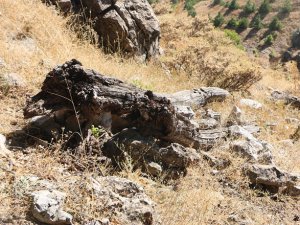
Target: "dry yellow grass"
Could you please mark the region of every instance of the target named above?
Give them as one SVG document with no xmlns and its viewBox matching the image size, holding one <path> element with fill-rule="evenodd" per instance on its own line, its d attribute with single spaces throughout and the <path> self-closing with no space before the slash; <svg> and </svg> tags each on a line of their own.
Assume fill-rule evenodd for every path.
<svg viewBox="0 0 300 225">
<path fill-rule="evenodd" d="M 234 47 L 221 31 L 213 29 L 207 22 L 207 18 L 199 18 L 204 22 L 203 29 L 192 35 L 193 27 L 191 19 L 178 8 L 173 13 L 164 13 L 172 10 L 167 4 L 159 17 L 162 24 L 162 45 L 166 52 L 159 60 L 153 60 L 143 65 L 131 59 L 124 59 L 118 55 L 104 55 L 101 50 L 85 40 L 78 39 L 68 24 L 68 18 L 61 18 L 54 9 L 48 8 L 37 0 L 0 0 L 0 56 L 8 65 L 0 70 L 0 74 L 11 72 L 18 73 L 28 84 L 23 88 L 12 88 L 7 95 L 0 94 L 0 132 L 5 134 L 23 126 L 22 108 L 27 94 L 31 95 L 37 92 L 48 71 L 54 66 L 72 58 L 77 58 L 85 67 L 94 69 L 102 73 L 160 92 L 172 92 L 201 86 L 205 84 L 197 75 L 204 73 L 217 74 L 222 64 L 228 64 L 229 72 L 241 72 L 248 68 L 257 69 L 262 75 L 263 79 L 248 91 L 236 93 L 225 103 L 215 103 L 208 106 L 222 113 L 223 120 L 228 115 L 233 105 L 238 105 L 239 98 L 246 97 L 256 99 L 264 104 L 264 108 L 260 111 L 244 108 L 246 119 L 257 122 L 263 128 L 259 138 L 272 142 L 276 146 L 275 159 L 279 166 L 289 171 L 300 171 L 299 150 L 299 142 L 291 148 L 280 149 L 278 142 L 288 138 L 295 128 L 293 124 L 286 124 L 285 117 L 298 117 L 299 112 L 279 104 L 275 104 L 268 99 L 270 92 L 269 88 L 295 90 L 295 84 L 286 78 L 295 77 L 296 72 L 293 68 L 286 73 L 261 68 L 255 59 L 249 58 L 245 52 Z M 300 210 L 296 200 L 280 197 L 281 201 L 275 202 L 267 196 L 258 198 L 256 192 L 248 188 L 248 184 L 238 170 L 244 162 L 233 154 L 216 149 L 212 151 L 231 159 L 232 163 L 227 170 L 214 176 L 211 175 L 211 169 L 204 161 L 189 170 L 188 175 L 175 184 L 169 186 L 141 177 L 139 172 L 123 171 L 120 175 L 136 181 L 145 186 L 148 195 L 157 202 L 158 209 L 162 216 L 163 224 L 175 225 L 218 224 L 236 224 L 227 220 L 230 215 L 239 215 L 244 220 L 251 219 L 254 224 L 293 224 L 293 218 Z M 25 218 L 28 207 L 28 199 L 16 196 L 14 185 L 17 180 L 26 175 L 34 175 L 61 184 L 60 188 L 69 194 L 65 209 L 75 215 L 77 225 L 82 217 L 89 218 L 102 217 L 97 210 L 97 205 L 85 190 L 77 184 L 70 189 L 66 180 L 76 178 L 84 184 L 84 177 L 99 174 L 92 170 L 78 173 L 69 165 L 61 162 L 62 155 L 57 152 L 53 153 L 44 149 L 33 149 L 27 155 L 17 151 L 9 160 L 0 158 L 0 217 Z M 184 55 L 189 46 L 201 49 L 207 49 L 207 54 L 200 56 L 206 67 L 198 67 L 192 76 L 185 70 L 176 71 L 172 66 L 177 63 L 177 59 Z M 273 130 L 264 127 L 267 121 L 275 121 L 279 123 Z M 160 62 L 168 66 L 173 74 L 169 77 Z M 77 197 L 72 196 L 71 190 L 78 194 Z M 61 172 L 69 170 L 69 175 Z M 13 125 L 13 121 L 17 121 L 17 126 Z M 11 161 L 13 168 L 9 168 Z"/>
</svg>

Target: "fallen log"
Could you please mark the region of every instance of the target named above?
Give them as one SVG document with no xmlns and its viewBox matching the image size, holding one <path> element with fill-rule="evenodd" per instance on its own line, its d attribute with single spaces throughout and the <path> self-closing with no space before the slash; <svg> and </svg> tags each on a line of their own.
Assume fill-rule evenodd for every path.
<svg viewBox="0 0 300 225">
<path fill-rule="evenodd" d="M 104 76 L 92 70 L 84 69 L 79 61 L 73 59 L 60 66 L 58 66 L 48 73 L 40 92 L 28 100 L 24 112 L 24 118 L 31 119 L 31 123 L 36 129 L 37 133 L 45 139 L 50 140 L 59 136 L 63 132 L 69 131 L 77 133 L 79 138 L 83 139 L 87 134 L 88 130 L 93 126 L 101 126 L 115 134 L 126 128 L 136 128 L 142 136 L 149 136 L 172 143 L 178 143 L 184 146 L 197 148 L 211 146 L 219 139 L 225 137 L 228 132 L 224 129 L 218 129 L 201 131 L 193 121 L 177 112 L 175 107 L 168 98 L 155 94 L 151 91 L 146 91 L 116 79 Z"/>
</svg>

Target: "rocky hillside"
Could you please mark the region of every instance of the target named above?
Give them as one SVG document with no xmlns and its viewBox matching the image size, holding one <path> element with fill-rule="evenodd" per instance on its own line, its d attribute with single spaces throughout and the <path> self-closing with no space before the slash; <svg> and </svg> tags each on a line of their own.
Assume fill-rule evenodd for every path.
<svg viewBox="0 0 300 225">
<path fill-rule="evenodd" d="M 298 89 L 298 72 L 296 64 L 290 62 L 281 68 L 264 67 L 259 59 L 248 54 L 236 42 L 220 29 L 215 29 L 207 15 L 201 15 L 197 10 L 206 5 L 204 1 L 195 6 L 198 16 L 192 19 L 182 7 L 175 7 L 168 2 L 158 2 L 151 8 L 147 1 L 102 1 L 82 0 L 82 6 L 75 1 L 58 0 L 58 7 L 39 0 L 1 0 L 0 5 L 0 160 L 0 224 L 82 224 L 86 225 L 111 224 L 173 224 L 297 224 L 300 220 L 299 198 L 300 194 L 299 126 L 300 99 Z"/>
</svg>

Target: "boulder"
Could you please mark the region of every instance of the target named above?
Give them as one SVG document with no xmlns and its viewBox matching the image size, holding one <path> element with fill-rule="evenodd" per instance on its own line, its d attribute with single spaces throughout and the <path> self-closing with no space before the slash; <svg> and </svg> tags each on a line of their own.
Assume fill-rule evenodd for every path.
<svg viewBox="0 0 300 225">
<path fill-rule="evenodd" d="M 246 139 L 247 140 L 256 140 L 256 138 L 252 135 L 253 134 L 244 128 L 244 127 L 236 125 L 234 125 L 229 127 L 229 135 L 233 137 L 237 138 L 241 137 Z"/>
<path fill-rule="evenodd" d="M 74 8 L 80 9 L 83 7 L 85 16 L 93 21 L 93 27 L 99 36 L 99 44 L 109 51 L 118 52 L 120 51 L 127 54 L 141 56 L 144 58 L 149 58 L 158 55 L 160 51 L 159 43 L 160 37 L 160 28 L 159 23 L 150 5 L 147 0 L 125 0 L 121 1 L 113 0 L 83 0 L 79 1 L 73 1 Z"/>
<path fill-rule="evenodd" d="M 208 162 L 210 166 L 215 168 L 219 170 L 221 170 L 226 168 L 232 163 L 229 160 L 225 159 L 218 158 L 211 154 L 212 153 L 201 151 L 200 153 L 205 160 L 208 161 Z"/>
<path fill-rule="evenodd" d="M 187 148 L 177 143 L 173 143 L 165 147 L 161 147 L 159 142 L 157 142 L 154 138 L 141 136 L 136 129 L 124 129 L 124 130 L 113 136 L 109 141 L 104 144 L 103 153 L 114 161 L 115 165 L 119 165 L 121 161 L 122 162 L 127 161 L 127 157 L 131 157 L 129 161 L 132 161 L 134 166 L 138 166 L 144 168 L 145 172 L 148 172 L 152 175 L 161 173 L 161 170 L 165 171 L 169 170 L 173 170 L 179 173 L 184 172 L 191 163 L 199 161 L 199 157 L 197 153 L 193 149 Z M 146 162 L 151 162 L 150 164 Z"/>
<path fill-rule="evenodd" d="M 32 193 L 32 203 L 31 212 L 34 218 L 43 223 L 55 225 L 71 225 L 72 223 L 72 216 L 68 213 L 62 210 L 62 208 L 66 194 L 55 190 L 51 191 L 47 190 L 40 190 L 42 191 L 37 191 Z"/>
<path fill-rule="evenodd" d="M 218 128 L 216 127 L 220 126 L 220 124 L 217 120 L 212 118 L 207 118 L 209 119 L 201 119 L 197 121 L 198 125 L 199 125 L 199 129 L 204 130 L 208 130 Z"/>
<path fill-rule="evenodd" d="M 112 176 L 108 176 L 106 177 L 98 177 L 90 179 L 90 189 L 93 194 L 94 200 L 98 202 L 99 210 L 104 211 L 109 211 L 112 218 L 107 218 L 110 220 L 116 221 L 117 224 L 132 225 L 155 225 L 160 224 L 160 220 L 158 214 L 155 210 L 155 205 L 153 201 L 145 194 L 143 188 L 139 185 L 133 182 L 126 179 Z"/>
<path fill-rule="evenodd" d="M 242 111 L 239 107 L 235 106 L 234 106 L 229 115 L 227 119 L 227 126 L 238 125 L 242 125 Z"/>
<path fill-rule="evenodd" d="M 299 185 L 300 176 L 296 175 L 290 174 L 281 170 L 275 166 L 273 165 L 248 164 L 244 166 L 244 171 L 247 176 L 252 184 L 255 185 L 261 186 L 271 192 L 274 193 L 281 191 L 287 194 L 293 195 L 297 194 L 297 190 Z"/>
<path fill-rule="evenodd" d="M 231 148 L 235 151 L 239 153 L 243 156 L 249 159 L 260 163 L 271 164 L 273 163 L 272 151 L 273 147 L 268 143 L 266 142 L 253 139 L 249 139 L 251 140 L 241 140 L 235 141 L 231 144 Z"/>
<path fill-rule="evenodd" d="M 7 85 L 11 87 L 22 87 L 26 86 L 26 84 L 25 80 L 21 78 L 19 74 L 13 73 L 7 73 L 9 74 L 5 74 L 1 76 L 1 78 L 2 82 L 3 82 Z"/>
</svg>

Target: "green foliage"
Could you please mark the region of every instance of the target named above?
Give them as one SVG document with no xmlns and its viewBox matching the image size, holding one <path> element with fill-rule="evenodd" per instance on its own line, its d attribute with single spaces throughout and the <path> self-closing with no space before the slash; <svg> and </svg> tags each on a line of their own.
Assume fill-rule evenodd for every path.
<svg viewBox="0 0 300 225">
<path fill-rule="evenodd" d="M 196 16 L 196 12 L 194 6 L 196 4 L 200 1 L 202 0 L 185 0 L 185 4 L 184 8 L 188 11 L 188 15 L 194 17 Z"/>
<path fill-rule="evenodd" d="M 227 26 L 227 28 L 232 29 L 236 29 L 238 27 L 239 23 L 239 22 L 236 18 L 232 18 L 228 21 Z"/>
<path fill-rule="evenodd" d="M 225 29 L 224 31 L 227 37 L 228 37 L 233 41 L 235 45 L 241 49 L 243 49 L 243 47 L 241 43 L 241 39 L 239 34 L 236 32 L 232 30 Z"/>
<path fill-rule="evenodd" d="M 262 4 L 260 6 L 258 11 L 261 15 L 265 15 L 269 13 L 271 9 L 270 3 L 269 0 L 264 0 Z"/>
<path fill-rule="evenodd" d="M 284 4 L 281 10 L 281 13 L 284 14 L 289 14 L 292 10 L 292 5 L 290 0 L 285 0 Z"/>
<path fill-rule="evenodd" d="M 224 19 L 223 15 L 219 12 L 215 18 L 213 19 L 213 23 L 215 27 L 219 27 L 222 26 L 223 22 L 224 24 Z"/>
<path fill-rule="evenodd" d="M 264 41 L 264 44 L 267 45 L 272 45 L 273 44 L 275 39 L 273 35 L 274 34 L 271 34 L 267 35 L 267 36 Z"/>
<path fill-rule="evenodd" d="M 282 24 L 279 19 L 278 17 L 274 17 L 270 24 L 269 25 L 269 29 L 272 31 L 278 31 L 282 29 Z"/>
<path fill-rule="evenodd" d="M 259 30 L 263 28 L 263 24 L 261 18 L 261 17 L 259 14 L 255 16 L 252 23 L 251 22 L 251 27 L 253 27 L 255 29 Z"/>
<path fill-rule="evenodd" d="M 104 130 L 98 127 L 96 127 L 93 125 L 92 124 L 91 131 L 93 136 L 97 138 L 101 136 L 102 133 L 103 135 L 104 131 Z"/>
<path fill-rule="evenodd" d="M 248 0 L 245 6 L 244 7 L 243 12 L 247 15 L 248 15 L 255 12 L 256 8 L 255 3 L 251 2 L 251 0 Z"/>
<path fill-rule="evenodd" d="M 248 19 L 244 17 L 244 18 L 241 19 L 238 24 L 238 28 L 243 30 L 247 28 L 248 28 L 249 24 L 249 23 Z"/>
<path fill-rule="evenodd" d="M 232 0 L 230 3 L 228 8 L 231 10 L 235 10 L 239 8 L 239 6 L 237 2 L 237 0 Z"/>
</svg>

